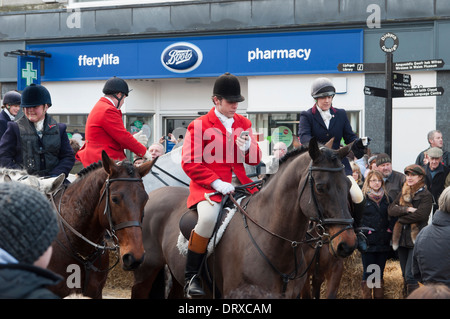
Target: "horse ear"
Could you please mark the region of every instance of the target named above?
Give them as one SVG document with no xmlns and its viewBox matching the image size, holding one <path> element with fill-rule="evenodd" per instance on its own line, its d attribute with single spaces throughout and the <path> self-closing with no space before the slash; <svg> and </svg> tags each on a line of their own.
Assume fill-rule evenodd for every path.
<svg viewBox="0 0 450 319">
<path fill-rule="evenodd" d="M 148 174 L 155 163 L 157 161 L 158 157 L 157 156 L 154 160 L 145 162 L 141 165 L 138 168 L 138 172 L 141 177 L 141 178 Z"/>
<path fill-rule="evenodd" d="M 335 137 L 332 137 L 325 145 L 326 147 L 332 149 L 332 146 L 334 142 Z"/>
<path fill-rule="evenodd" d="M 317 141 L 315 137 L 312 137 L 309 142 L 309 144 L 308 151 L 310 156 L 313 161 L 317 159 L 321 154 Z"/>
<path fill-rule="evenodd" d="M 103 149 L 102 151 L 102 162 L 104 170 L 109 174 L 107 175 L 112 175 L 113 171 L 117 168 L 117 166 L 114 162 L 107 154 Z"/>
<path fill-rule="evenodd" d="M 350 151 L 352 146 L 354 142 L 351 142 L 351 143 L 347 145 L 344 147 L 340 148 L 337 152 L 338 155 L 341 160 L 347 156 Z"/>
</svg>

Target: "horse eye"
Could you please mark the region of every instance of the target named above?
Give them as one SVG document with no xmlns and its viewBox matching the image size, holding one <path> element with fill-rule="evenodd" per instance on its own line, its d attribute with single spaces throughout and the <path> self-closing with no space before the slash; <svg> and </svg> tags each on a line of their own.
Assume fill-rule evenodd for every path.
<svg viewBox="0 0 450 319">
<path fill-rule="evenodd" d="M 315 187 L 317 192 L 320 193 L 325 193 L 326 189 L 326 185 L 324 184 L 316 184 L 316 186 Z"/>
<path fill-rule="evenodd" d="M 111 198 L 112 202 L 115 204 L 119 204 L 120 200 L 121 199 L 117 196 L 115 196 Z"/>
</svg>

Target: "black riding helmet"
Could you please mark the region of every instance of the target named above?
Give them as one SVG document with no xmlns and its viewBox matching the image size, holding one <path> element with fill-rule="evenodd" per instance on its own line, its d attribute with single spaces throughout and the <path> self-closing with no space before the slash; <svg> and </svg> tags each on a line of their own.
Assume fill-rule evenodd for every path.
<svg viewBox="0 0 450 319">
<path fill-rule="evenodd" d="M 223 98 L 229 102 L 241 102 L 246 99 L 241 95 L 241 90 L 239 81 L 237 77 L 227 72 L 220 76 L 215 82 L 213 90 L 213 96 L 217 96 Z"/>
<path fill-rule="evenodd" d="M 36 107 L 36 106 L 48 104 L 49 108 L 52 105 L 51 98 L 49 91 L 43 86 L 39 84 L 32 83 L 23 90 L 21 97 L 21 105 L 23 108 L 32 107 Z"/>
<path fill-rule="evenodd" d="M 3 105 L 20 105 L 21 103 L 21 94 L 15 91 L 8 91 L 4 96 L 3 101 Z"/>
<path fill-rule="evenodd" d="M 122 79 L 114 76 L 106 81 L 106 82 L 103 89 L 103 93 L 106 95 L 111 95 L 118 100 L 118 104 L 117 109 L 120 104 L 120 102 L 124 97 L 119 98 L 116 94 L 119 93 L 123 93 L 127 97 L 130 91 L 128 86 L 126 82 Z"/>
</svg>

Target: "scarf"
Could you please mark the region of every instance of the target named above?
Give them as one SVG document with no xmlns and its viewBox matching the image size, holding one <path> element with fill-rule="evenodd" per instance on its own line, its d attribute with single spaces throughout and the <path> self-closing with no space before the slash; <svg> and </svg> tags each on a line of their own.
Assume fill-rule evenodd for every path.
<svg viewBox="0 0 450 319">
<path fill-rule="evenodd" d="M 377 191 L 373 190 L 374 189 L 369 188 L 367 192 L 367 196 L 372 200 L 377 203 L 378 207 L 385 193 L 384 192 L 383 188 L 381 188 Z"/>
<path fill-rule="evenodd" d="M 215 108 L 215 113 L 216 115 L 224 126 L 227 131 L 231 134 L 232 132 L 232 126 L 234 122 L 234 118 L 229 118 L 224 115 L 221 113 Z"/>
<path fill-rule="evenodd" d="M 330 110 L 324 111 L 321 110 L 320 107 L 316 106 L 318 111 L 322 118 L 328 130 L 330 122 L 332 117 L 334 117 L 335 116 L 331 115 Z"/>
</svg>

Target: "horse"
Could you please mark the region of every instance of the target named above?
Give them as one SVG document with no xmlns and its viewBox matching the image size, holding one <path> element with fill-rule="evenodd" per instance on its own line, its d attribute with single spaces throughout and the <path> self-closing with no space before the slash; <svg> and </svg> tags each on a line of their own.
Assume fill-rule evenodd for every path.
<svg viewBox="0 0 450 319">
<path fill-rule="evenodd" d="M 120 251 L 116 264 L 120 261 L 123 270 L 133 270 L 142 262 L 144 254 L 141 225 L 144 209 L 148 197 L 141 179 L 149 172 L 156 160 L 145 163 L 137 168 L 127 161 L 116 163 L 103 150 L 101 162 L 93 164 L 79 172 L 78 177 L 73 183 L 64 186 L 50 197 L 57 214 L 59 225 L 59 232 L 55 240 L 52 244 L 53 252 L 48 269 L 62 276 L 65 280 L 50 289 L 63 298 L 72 293 L 79 293 L 92 298 L 101 298 L 103 289 L 109 269 L 109 251 Z"/>
<path fill-rule="evenodd" d="M 325 295 L 327 299 L 336 299 L 340 283 L 344 269 L 344 259 L 333 255 L 329 250 L 329 243 L 327 242 L 318 241 L 313 244 L 311 243 L 302 247 L 305 258 L 309 266 L 306 281 L 301 293 L 301 299 L 320 299 L 322 283 L 326 280 L 327 283 Z M 311 223 L 306 238 L 314 238 L 320 235 L 317 231 L 317 229 L 313 223 Z"/>
<path fill-rule="evenodd" d="M 25 184 L 39 191 L 44 194 L 51 194 L 61 186 L 65 179 L 65 175 L 61 174 L 56 177 L 42 177 L 31 175 L 25 170 L 18 169 L 0 168 L 0 182 L 20 182 Z"/>
<path fill-rule="evenodd" d="M 324 146 L 319 146 L 314 137 L 309 144 L 288 153 L 280 162 L 278 172 L 268 177 L 259 192 L 250 197 L 244 209 L 239 209 L 240 214 L 234 214 L 213 253 L 207 261 L 213 280 L 211 287 L 207 286 L 207 298 L 218 296 L 224 298 L 237 290 L 252 286 L 289 298 L 294 298 L 298 296 L 304 284 L 306 266 L 301 246 L 304 242 L 306 230 L 310 219 L 315 220 L 319 226 L 325 229 L 330 242 L 330 249 L 333 254 L 343 257 L 350 255 L 356 247 L 356 236 L 353 230 L 353 219 L 350 214 L 347 202 L 347 197 L 351 184 L 345 174 L 341 159 L 348 154 L 351 144 L 336 151 Z M 181 217 L 188 209 L 186 205 L 189 189 L 180 187 L 164 187 L 149 193 L 149 199 L 146 205 L 143 223 L 143 238 L 146 254 L 143 263 L 134 272 L 135 280 L 132 289 L 132 298 L 148 298 L 149 294 L 165 296 L 154 292 L 165 288 L 153 284 L 161 269 L 167 264 L 173 277 L 172 290 L 169 297 L 180 297 L 184 280 L 184 270 L 186 257 L 181 254 L 176 246 L 180 230 L 178 226 Z"/>
</svg>

